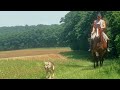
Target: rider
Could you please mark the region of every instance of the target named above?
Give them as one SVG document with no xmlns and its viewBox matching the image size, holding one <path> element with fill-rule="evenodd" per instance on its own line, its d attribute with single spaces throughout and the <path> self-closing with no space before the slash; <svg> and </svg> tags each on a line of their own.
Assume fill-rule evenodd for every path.
<svg viewBox="0 0 120 90">
<path fill-rule="evenodd" d="M 100 29 L 104 32 L 102 33 L 104 38 L 107 43 L 107 50 L 109 53 L 110 49 L 109 51 L 108 43 L 109 39 L 107 35 L 105 34 L 106 24 L 105 20 L 103 20 L 101 15 L 102 14 L 98 13 L 97 17 L 97 21 L 96 19 L 93 24 L 93 28 L 91 34 L 92 36 L 94 34 L 95 30 L 95 28 L 102 28 Z M 91 51 L 91 43 L 92 43 L 90 39 L 90 49 L 87 51 Z M 92 37 L 91 38 L 92 40 Z"/>
</svg>

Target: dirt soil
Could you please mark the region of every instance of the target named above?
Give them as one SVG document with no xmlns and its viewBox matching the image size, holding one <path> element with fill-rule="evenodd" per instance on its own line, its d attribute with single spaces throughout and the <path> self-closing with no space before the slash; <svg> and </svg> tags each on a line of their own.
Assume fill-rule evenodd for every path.
<svg viewBox="0 0 120 90">
<path fill-rule="evenodd" d="M 45 49 L 30 49 L 32 50 L 29 49 L 27 50 L 21 50 L 7 51 L 0 52 L 0 59 L 16 59 L 29 60 L 27 59 L 32 60 L 40 60 L 55 59 L 64 59 L 66 58 L 58 53 L 62 52 L 71 51 L 67 49 L 47 49 L 49 50 Z"/>
</svg>

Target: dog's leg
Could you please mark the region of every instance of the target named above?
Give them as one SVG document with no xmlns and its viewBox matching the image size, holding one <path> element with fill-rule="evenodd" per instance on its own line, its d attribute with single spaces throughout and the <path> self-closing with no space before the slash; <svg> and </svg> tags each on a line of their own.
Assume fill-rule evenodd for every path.
<svg viewBox="0 0 120 90">
<path fill-rule="evenodd" d="M 48 78 L 48 73 L 46 71 L 46 78 Z"/>
<path fill-rule="evenodd" d="M 51 79 L 52 78 L 50 73 L 48 80 L 49 79 Z"/>
<path fill-rule="evenodd" d="M 54 73 L 53 71 L 52 78 L 54 78 Z"/>
<path fill-rule="evenodd" d="M 53 65 L 52 76 L 53 79 L 54 77 L 54 69 L 55 69 Z"/>
<path fill-rule="evenodd" d="M 48 80 L 49 77 L 49 73 L 47 69 L 46 71 L 46 77 Z"/>
</svg>

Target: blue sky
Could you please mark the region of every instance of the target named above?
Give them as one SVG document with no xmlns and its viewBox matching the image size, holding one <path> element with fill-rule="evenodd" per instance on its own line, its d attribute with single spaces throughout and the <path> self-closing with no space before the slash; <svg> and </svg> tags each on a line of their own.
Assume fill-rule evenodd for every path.
<svg viewBox="0 0 120 90">
<path fill-rule="evenodd" d="M 59 24 L 59 22 L 62 16 L 63 17 L 70 11 L 0 11 L 0 27 L 5 26 L 14 26 L 18 25 L 17 26 L 21 25 L 23 26 L 27 24 L 27 25 L 31 25 L 44 24 L 50 25 L 51 24 Z"/>
</svg>

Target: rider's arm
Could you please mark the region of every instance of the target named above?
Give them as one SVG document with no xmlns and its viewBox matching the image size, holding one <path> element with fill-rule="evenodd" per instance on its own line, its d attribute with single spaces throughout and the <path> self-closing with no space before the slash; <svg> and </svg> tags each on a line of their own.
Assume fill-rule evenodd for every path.
<svg viewBox="0 0 120 90">
<path fill-rule="evenodd" d="M 92 31 L 91 33 L 93 34 L 95 30 L 96 27 L 95 24 L 96 21 L 94 21 Z"/>
<path fill-rule="evenodd" d="M 105 31 L 106 27 L 106 22 L 103 20 L 102 19 L 102 23 L 101 27 L 102 31 Z"/>
</svg>

